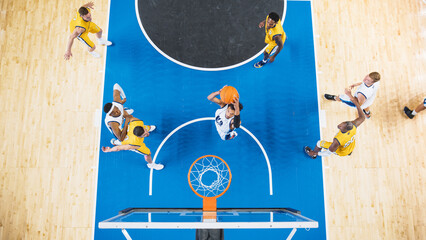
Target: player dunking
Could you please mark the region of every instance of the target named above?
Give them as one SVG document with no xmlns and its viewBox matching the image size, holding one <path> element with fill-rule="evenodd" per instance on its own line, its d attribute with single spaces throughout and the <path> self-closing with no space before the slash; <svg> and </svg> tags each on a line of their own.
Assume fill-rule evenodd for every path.
<svg viewBox="0 0 426 240">
<path fill-rule="evenodd" d="M 88 36 L 88 32 L 96 34 L 99 44 L 102 45 L 110 46 L 112 43 L 103 38 L 102 37 L 102 29 L 98 27 L 95 23 L 92 22 L 92 18 L 91 14 L 90 9 L 93 9 L 94 3 L 90 2 L 80 7 L 77 13 L 75 18 L 71 21 L 70 26 L 71 35 L 70 35 L 68 40 L 66 54 L 65 52 L 64 59 L 67 60 L 71 58 L 72 54 L 71 50 L 75 37 L 88 47 L 88 51 L 93 57 L 99 58 L 101 55 L 95 51 L 96 47 L 94 43 L 90 39 Z"/>
<path fill-rule="evenodd" d="M 215 112 L 215 122 L 216 128 L 222 140 L 230 140 L 236 137 L 237 133 L 235 129 L 240 127 L 241 122 L 240 117 L 240 112 L 243 108 L 242 104 L 240 103 L 238 98 L 235 98 L 233 103 L 229 104 L 225 104 L 222 100 L 217 98 L 216 96 L 220 95 L 221 90 L 219 90 L 210 94 L 207 98 L 208 100 L 217 104 L 222 107 Z"/>
<path fill-rule="evenodd" d="M 357 99 L 351 93 L 350 89 L 345 89 L 345 93 L 354 104 L 356 106 L 358 113 L 358 118 L 352 121 L 341 122 L 338 126 L 339 132 L 334 136 L 333 142 L 329 142 L 322 140 L 318 141 L 313 151 L 307 145 L 304 148 L 305 153 L 310 157 L 314 159 L 319 155 L 325 157 L 329 156 L 333 153 L 342 156 L 346 156 L 351 154 L 355 147 L 355 137 L 357 129 L 365 120 L 365 116 L 363 112 Z M 325 151 L 321 151 L 324 147 Z"/>
</svg>

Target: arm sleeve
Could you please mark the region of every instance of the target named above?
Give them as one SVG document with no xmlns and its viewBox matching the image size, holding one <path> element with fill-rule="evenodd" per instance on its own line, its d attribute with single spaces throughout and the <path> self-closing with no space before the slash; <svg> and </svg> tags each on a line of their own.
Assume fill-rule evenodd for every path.
<svg viewBox="0 0 426 240">
<path fill-rule="evenodd" d="M 241 123 L 240 119 L 240 115 L 235 115 L 234 120 L 234 126 L 235 128 L 239 128 L 240 126 L 240 121 Z"/>
</svg>

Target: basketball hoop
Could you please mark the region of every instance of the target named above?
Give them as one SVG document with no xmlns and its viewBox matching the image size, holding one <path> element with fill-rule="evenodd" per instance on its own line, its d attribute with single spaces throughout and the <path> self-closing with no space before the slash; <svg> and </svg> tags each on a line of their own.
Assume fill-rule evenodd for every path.
<svg viewBox="0 0 426 240">
<path fill-rule="evenodd" d="M 203 199 L 203 221 L 216 222 L 217 198 L 223 195 L 228 189 L 230 185 L 232 177 L 230 169 L 226 162 L 222 159 L 213 155 L 205 155 L 194 161 L 189 170 L 188 175 L 188 182 L 194 193 Z"/>
</svg>

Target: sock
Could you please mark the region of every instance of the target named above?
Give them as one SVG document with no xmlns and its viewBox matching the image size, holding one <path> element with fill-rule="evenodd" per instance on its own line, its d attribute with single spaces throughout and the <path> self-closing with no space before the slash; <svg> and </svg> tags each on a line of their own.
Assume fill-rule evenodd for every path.
<svg viewBox="0 0 426 240">
<path fill-rule="evenodd" d="M 121 87 L 117 82 L 116 84 L 114 84 L 113 90 L 118 90 L 120 93 L 120 95 L 122 99 L 126 98 L 126 96 L 123 89 Z"/>
<path fill-rule="evenodd" d="M 99 38 L 98 37 L 98 42 L 106 42 L 105 38 L 104 40 L 103 37 Z"/>
<path fill-rule="evenodd" d="M 412 110 L 411 114 L 414 116 L 418 113 L 414 110 Z"/>
<path fill-rule="evenodd" d="M 268 61 L 264 59 L 262 61 L 263 65 L 264 64 Z"/>
</svg>

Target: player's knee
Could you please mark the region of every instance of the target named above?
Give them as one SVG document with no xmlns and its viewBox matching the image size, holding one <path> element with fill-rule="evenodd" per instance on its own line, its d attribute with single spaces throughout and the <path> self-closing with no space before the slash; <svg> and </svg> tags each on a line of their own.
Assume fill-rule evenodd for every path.
<svg viewBox="0 0 426 240">
<path fill-rule="evenodd" d="M 316 145 L 318 148 L 323 148 L 321 146 L 321 142 L 323 141 L 319 140 Z"/>
<path fill-rule="evenodd" d="M 89 48 L 90 53 L 91 52 L 95 50 L 96 48 L 95 44 L 93 47 Z"/>
</svg>

